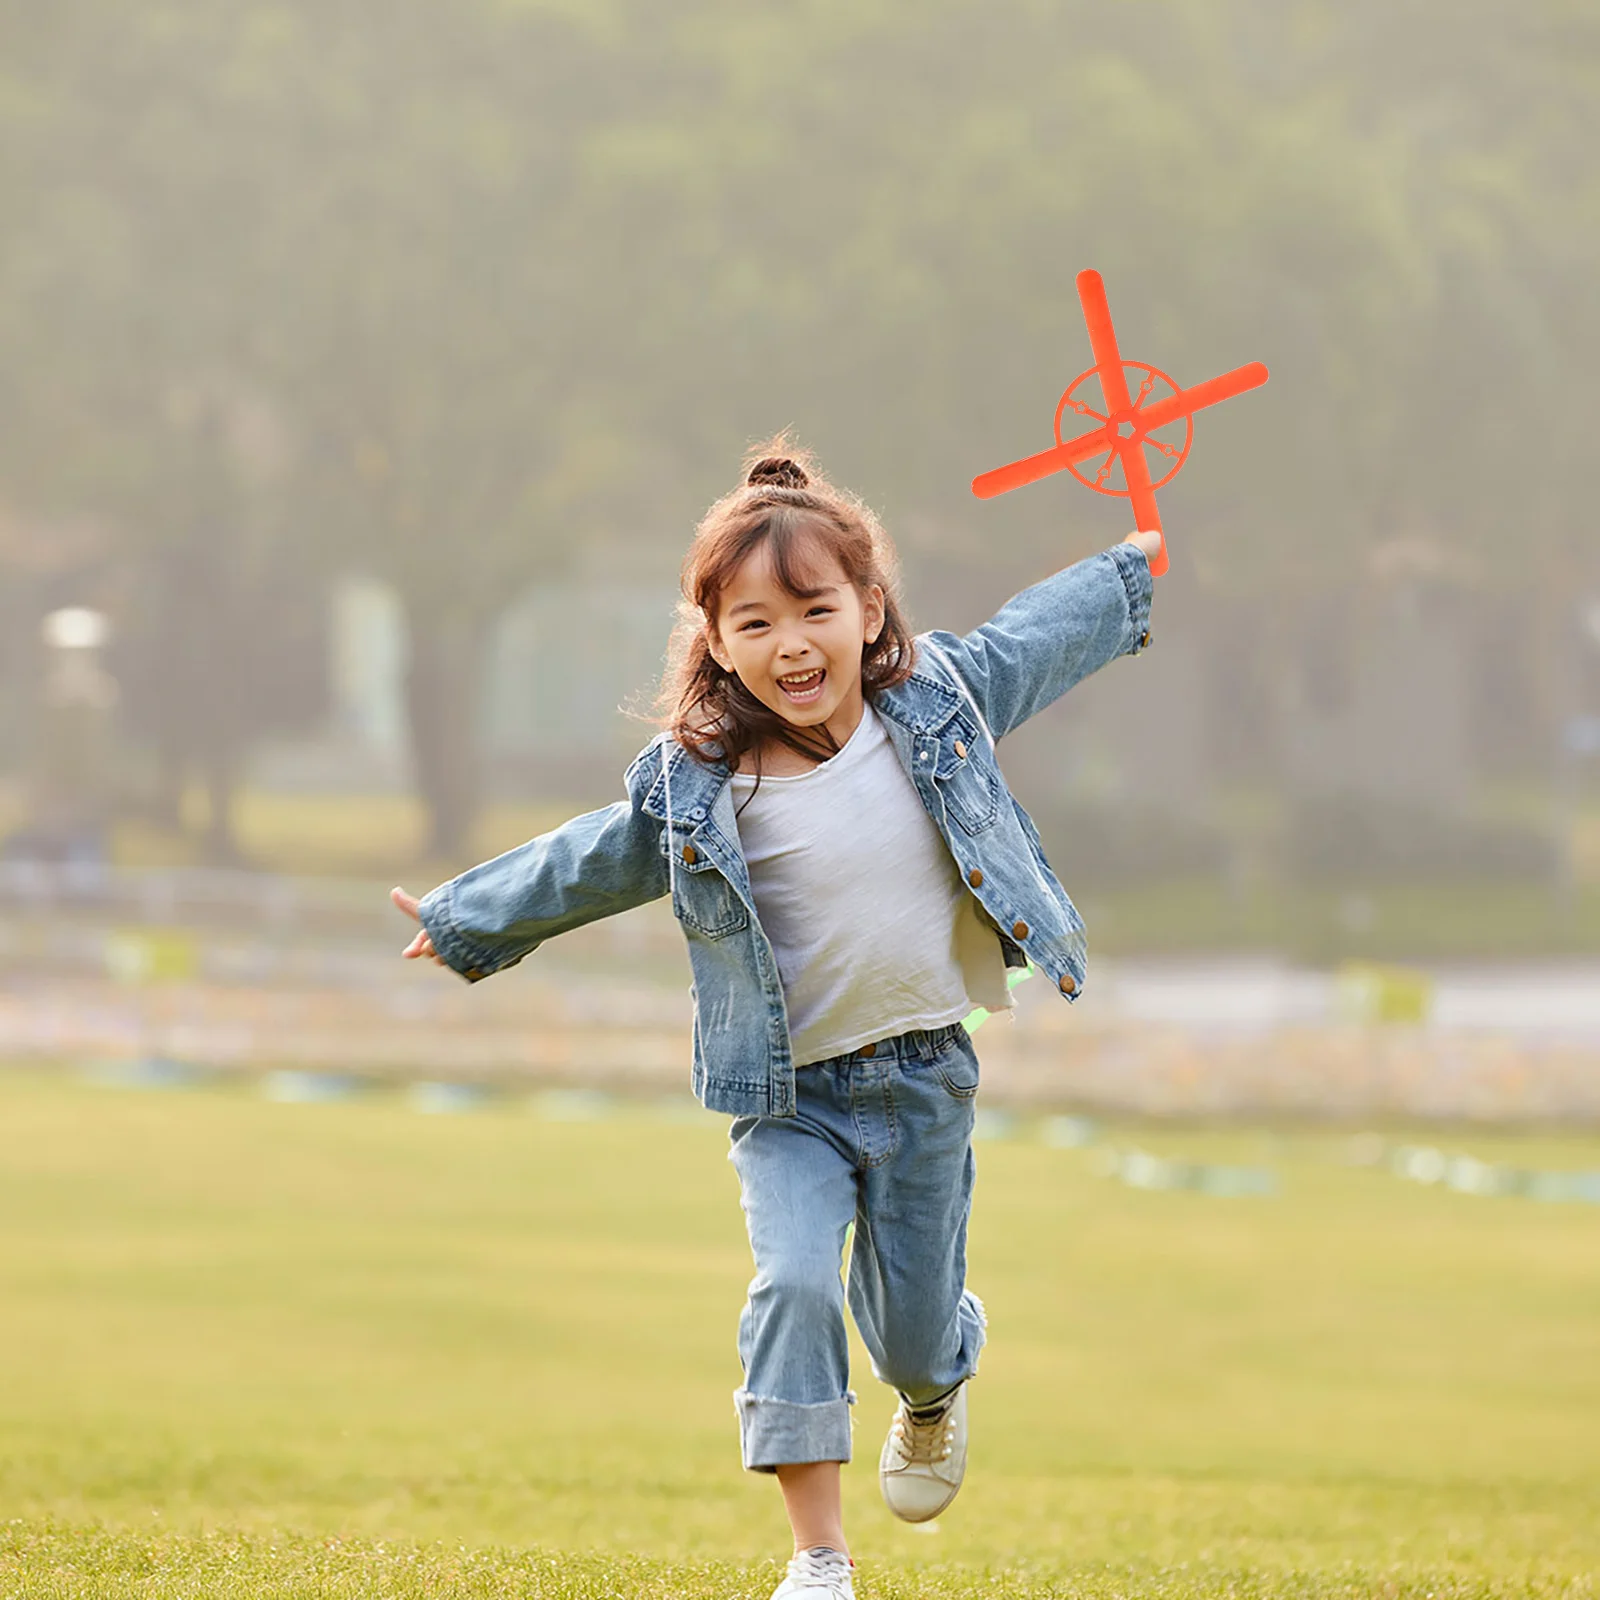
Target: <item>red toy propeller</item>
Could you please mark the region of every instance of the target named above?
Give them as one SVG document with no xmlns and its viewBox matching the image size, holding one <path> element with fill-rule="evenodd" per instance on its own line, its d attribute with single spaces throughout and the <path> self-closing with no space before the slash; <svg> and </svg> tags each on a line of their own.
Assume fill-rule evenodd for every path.
<svg viewBox="0 0 1600 1600">
<path fill-rule="evenodd" d="M 1181 470 L 1193 439 L 1192 413 L 1265 383 L 1269 375 L 1266 366 L 1256 361 L 1183 391 L 1160 369 L 1121 358 L 1100 273 L 1085 269 L 1076 280 L 1096 365 L 1077 377 L 1059 401 L 1054 418 L 1055 446 L 1040 453 L 975 477 L 971 489 L 979 498 L 991 498 L 1066 468 L 1083 484 L 1101 493 L 1131 499 L 1137 529 L 1162 532 L 1154 492 Z M 1062 438 L 1062 417 L 1068 411 L 1097 419 L 1099 427 L 1070 439 Z M 1075 393 L 1092 377 L 1099 378 L 1105 412 L 1095 410 Z M 1173 461 L 1163 476 L 1153 482 L 1145 449 L 1150 448 Z M 1104 452 L 1106 457 L 1092 480 L 1078 470 L 1076 463 Z M 1169 569 L 1164 537 L 1150 571 L 1157 577 Z M 1152 437 L 1160 429 L 1182 422 L 1183 442 Z M 1128 370 L 1143 374 L 1136 399 L 1129 395 Z M 1120 464 L 1126 487 L 1110 487 L 1106 481 Z M 1146 404 L 1157 383 L 1169 390 Z"/>
</svg>

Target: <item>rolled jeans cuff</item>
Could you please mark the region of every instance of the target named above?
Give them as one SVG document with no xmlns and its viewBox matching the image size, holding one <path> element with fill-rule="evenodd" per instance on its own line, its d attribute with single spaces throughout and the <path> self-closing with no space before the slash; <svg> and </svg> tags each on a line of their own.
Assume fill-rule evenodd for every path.
<svg viewBox="0 0 1600 1600">
<path fill-rule="evenodd" d="M 741 1388 L 733 1394 L 740 1421 L 742 1459 L 745 1470 L 770 1472 L 780 1465 L 833 1461 L 851 1460 L 851 1408 L 857 1397 L 852 1390 L 839 1400 L 809 1404 L 756 1395 Z"/>
</svg>

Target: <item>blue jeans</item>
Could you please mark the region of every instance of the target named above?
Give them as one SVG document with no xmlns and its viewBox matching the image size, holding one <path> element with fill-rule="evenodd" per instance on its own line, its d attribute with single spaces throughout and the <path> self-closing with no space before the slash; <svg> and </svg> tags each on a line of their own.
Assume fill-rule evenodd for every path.
<svg viewBox="0 0 1600 1600">
<path fill-rule="evenodd" d="M 731 1159 L 738 1173 L 756 1270 L 738 1329 L 744 1384 L 735 1394 L 745 1468 L 770 1471 L 777 1465 L 851 1459 L 850 1392 L 841 1261 L 848 1226 L 855 1223 L 848 1278 L 848 1302 L 877 1376 L 914 1403 L 936 1398 L 973 1374 L 985 1335 L 983 1307 L 965 1285 L 965 1242 L 974 1172 L 971 1138 L 979 1069 L 970 1036 L 960 1024 L 911 1032 L 797 1070 L 797 1115 L 739 1117 L 731 1123 Z"/>
</svg>

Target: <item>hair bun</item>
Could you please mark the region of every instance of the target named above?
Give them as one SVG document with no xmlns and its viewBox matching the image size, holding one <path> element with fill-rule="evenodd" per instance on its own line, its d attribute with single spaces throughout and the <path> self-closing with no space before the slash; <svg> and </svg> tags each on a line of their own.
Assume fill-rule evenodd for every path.
<svg viewBox="0 0 1600 1600">
<path fill-rule="evenodd" d="M 746 481 L 749 486 L 766 485 L 796 489 L 805 489 L 810 481 L 802 467 L 790 457 L 774 456 L 761 459 L 750 468 Z"/>
</svg>

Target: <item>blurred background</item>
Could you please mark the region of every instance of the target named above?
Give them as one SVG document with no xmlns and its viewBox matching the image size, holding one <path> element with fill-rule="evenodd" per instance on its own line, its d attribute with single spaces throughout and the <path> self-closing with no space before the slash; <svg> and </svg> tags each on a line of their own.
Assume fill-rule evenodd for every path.
<svg viewBox="0 0 1600 1600">
<path fill-rule="evenodd" d="M 1160 496 L 1173 565 L 1156 590 L 1149 655 L 1113 665 L 1009 740 L 1005 767 L 1090 927 L 1091 986 L 1072 1010 L 1022 989 L 1019 1019 L 984 1034 L 998 1099 L 1138 1110 L 1600 1118 L 1600 553 L 1585 500 L 1600 346 L 1600 20 L 1585 0 L 1209 0 L 1205 3 L 640 6 L 623 0 L 242 0 L 229 6 L 60 0 L 0 17 L 0 1057 L 150 1075 L 255 1071 L 682 1090 L 688 1055 L 687 961 L 664 905 L 574 935 L 490 986 L 403 964 L 391 882 L 418 891 L 620 792 L 621 768 L 644 741 L 689 532 L 754 441 L 785 425 L 879 512 L 900 547 L 912 624 L 969 629 L 1020 587 L 1123 536 L 1128 514 L 1062 475 L 988 503 L 969 494 L 973 475 L 1046 446 L 1061 392 L 1091 361 L 1073 276 L 1103 272 L 1124 353 L 1190 383 L 1259 359 L 1271 384 L 1199 415 L 1188 467 Z"/>
</svg>

